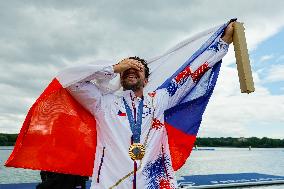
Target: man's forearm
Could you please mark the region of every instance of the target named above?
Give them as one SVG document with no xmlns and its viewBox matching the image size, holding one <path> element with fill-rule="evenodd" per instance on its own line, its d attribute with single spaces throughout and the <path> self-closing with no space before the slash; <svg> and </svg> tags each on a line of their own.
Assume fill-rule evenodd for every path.
<svg viewBox="0 0 284 189">
<path fill-rule="evenodd" d="M 87 65 L 69 68 L 66 69 L 60 72 L 59 73 L 56 78 L 57 78 L 63 87 L 67 87 L 73 84 L 84 81 L 90 81 L 95 79 L 99 81 L 106 81 L 110 80 L 116 76 L 116 74 L 115 74 L 112 66 L 106 66 L 98 64 L 94 64 L 96 65 Z"/>
</svg>

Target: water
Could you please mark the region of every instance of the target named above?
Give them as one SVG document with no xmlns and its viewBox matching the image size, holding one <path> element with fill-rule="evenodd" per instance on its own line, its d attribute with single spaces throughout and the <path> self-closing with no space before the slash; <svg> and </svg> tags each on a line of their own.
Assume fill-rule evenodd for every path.
<svg viewBox="0 0 284 189">
<path fill-rule="evenodd" d="M 251 172 L 284 176 L 284 148 L 272 149 L 252 149 L 250 152 L 248 149 L 234 148 L 215 148 L 215 151 L 193 151 L 190 157 L 186 163 L 181 169 L 176 172 L 177 180 L 183 175 L 203 175 L 210 174 L 233 173 L 242 173 Z M 10 154 L 12 150 L 11 147 L 0 147 L 0 183 L 13 183 L 36 182 L 40 182 L 39 171 L 35 171 L 22 169 L 8 168 L 4 167 L 3 165 Z M 276 189 L 284 188 L 284 185 L 265 186 L 257 187 L 249 187 L 254 188 Z"/>
<path fill-rule="evenodd" d="M 4 184 L 7 183 L 23 183 L 36 182 L 40 182 L 40 180 L 39 171 L 35 171 L 26 169 L 6 168 L 4 165 L 5 162 L 8 158 L 12 151 L 12 147 L 6 147 L 0 146 L 0 183 Z"/>
<path fill-rule="evenodd" d="M 215 151 L 193 151 L 190 157 L 185 164 L 181 169 L 177 171 L 176 175 L 178 180 L 182 175 L 205 175 L 209 174 L 242 173 L 259 173 L 275 175 L 284 176 L 284 148 L 278 148 L 266 149 L 262 148 L 249 150 L 242 148 L 215 148 Z M 283 189 L 284 185 L 275 185 L 271 186 L 250 187 L 248 188 L 261 189 L 259 188 L 268 189 Z"/>
</svg>

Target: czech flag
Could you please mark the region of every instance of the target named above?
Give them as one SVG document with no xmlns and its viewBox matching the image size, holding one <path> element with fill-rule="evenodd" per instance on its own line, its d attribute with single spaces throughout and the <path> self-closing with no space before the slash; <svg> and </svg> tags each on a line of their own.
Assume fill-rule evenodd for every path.
<svg viewBox="0 0 284 189">
<path fill-rule="evenodd" d="M 78 77 L 78 81 L 83 78 L 84 74 L 88 75 L 88 70 L 82 70 L 82 76 L 69 74 L 66 78 L 56 77 L 43 92 L 33 105 L 29 111 L 24 122 L 12 153 L 8 159 L 5 165 L 9 167 L 23 168 L 86 176 L 92 176 L 96 147 L 96 119 L 78 103 L 68 92 L 64 87 L 68 86 L 68 77 Z M 220 66 L 220 61 L 211 68 L 209 68 L 203 56 L 208 49 L 219 48 L 213 46 L 214 42 L 220 38 L 228 23 L 220 26 L 210 29 L 184 41 L 178 44 L 162 55 L 147 60 L 151 73 L 145 92 L 150 92 L 162 88 L 166 88 L 170 94 L 177 92 L 179 84 L 180 86 L 186 77 L 190 77 L 196 82 L 195 86 L 176 104 L 169 109 L 165 111 L 165 119 L 172 161 L 174 170 L 179 169 L 185 162 L 189 156 L 195 141 L 198 130 L 202 119 L 202 115 L 204 111 L 215 86 Z M 117 77 L 112 83 L 119 82 Z M 98 65 L 101 67 L 106 65 Z"/>
</svg>

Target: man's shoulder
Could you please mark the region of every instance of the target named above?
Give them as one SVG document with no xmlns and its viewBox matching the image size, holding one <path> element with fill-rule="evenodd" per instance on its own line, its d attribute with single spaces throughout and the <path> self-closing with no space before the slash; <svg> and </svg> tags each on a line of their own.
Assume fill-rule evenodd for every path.
<svg viewBox="0 0 284 189">
<path fill-rule="evenodd" d="M 150 92 L 147 94 L 151 97 L 157 97 L 155 98 L 164 97 L 162 96 L 167 95 L 167 91 L 166 90 L 162 88 L 163 89 L 158 89 L 152 92 Z"/>
<path fill-rule="evenodd" d="M 166 101 L 168 101 L 168 95 L 166 90 L 164 89 L 158 89 L 154 91 L 147 94 L 150 98 L 155 99 L 153 100 L 159 103 Z"/>
<path fill-rule="evenodd" d="M 162 110 L 166 108 L 168 103 L 169 97 L 166 90 L 164 89 L 158 89 L 154 91 L 147 94 L 149 99 L 154 103 L 155 108 L 161 109 Z"/>
</svg>

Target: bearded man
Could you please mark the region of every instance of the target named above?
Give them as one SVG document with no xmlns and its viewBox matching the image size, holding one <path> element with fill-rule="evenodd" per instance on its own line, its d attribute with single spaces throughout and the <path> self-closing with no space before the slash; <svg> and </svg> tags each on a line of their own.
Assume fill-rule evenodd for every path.
<svg viewBox="0 0 284 189">
<path fill-rule="evenodd" d="M 169 150 L 167 131 L 164 126 L 164 111 L 174 106 L 181 97 L 192 88 L 190 80 L 184 82 L 184 89 L 173 94 L 167 88 L 159 89 L 151 93 L 146 94 L 142 91 L 147 84 L 150 71 L 145 60 L 138 57 L 129 57 L 112 66 L 107 66 L 100 70 L 96 70 L 79 81 L 75 81 L 67 89 L 76 100 L 96 118 L 97 136 L 96 159 L 93 171 L 92 184 L 91 188 L 158 188 L 177 188 Z M 231 23 L 226 28 L 222 38 L 217 41 L 218 49 L 212 50 L 212 55 L 207 61 L 207 68 L 202 70 L 202 74 L 220 60 L 227 53 L 228 45 L 232 42 L 233 28 Z M 106 83 L 118 74 L 120 74 L 120 82 L 123 88 L 122 94 L 114 93 L 105 93 L 99 86 L 92 82 L 95 79 L 100 81 Z M 199 79 L 197 77 L 194 82 Z"/>
</svg>

